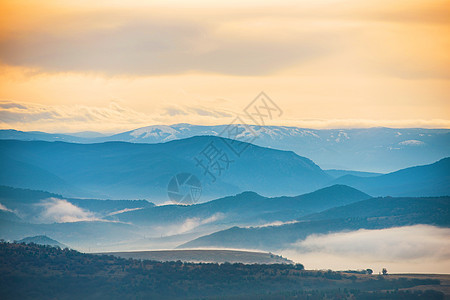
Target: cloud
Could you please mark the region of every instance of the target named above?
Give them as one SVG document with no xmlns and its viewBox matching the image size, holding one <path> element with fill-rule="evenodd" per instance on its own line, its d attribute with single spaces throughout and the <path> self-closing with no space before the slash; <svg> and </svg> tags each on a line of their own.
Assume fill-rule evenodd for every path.
<svg viewBox="0 0 450 300">
<path fill-rule="evenodd" d="M 178 108 L 171 107 L 167 107 L 166 109 L 165 107 L 165 112 L 164 114 L 171 116 L 187 115 L 188 113 L 182 109 Z"/>
<path fill-rule="evenodd" d="M 126 123 L 131 122 L 136 119 L 141 120 L 147 116 L 131 109 L 122 107 L 121 105 L 113 101 L 106 107 L 83 106 L 79 105 L 66 106 L 60 105 L 56 106 L 44 105 L 33 103 L 20 103 L 4 100 L 0 102 L 0 119 L 5 123 L 29 123 L 42 121 L 45 122 L 101 122 L 107 120 L 113 120 L 120 123 Z"/>
<path fill-rule="evenodd" d="M 63 132 L 78 131 L 81 129 L 107 130 L 116 127 L 124 127 L 132 125 L 155 123 L 154 119 L 146 114 L 140 113 L 128 108 L 125 108 L 116 103 L 112 102 L 106 107 L 99 107 L 75 105 L 68 106 L 58 105 L 53 106 L 30 103 L 15 103 L 11 101 L 0 101 L 1 105 L 0 112 L 0 125 L 4 128 L 13 128 L 27 130 L 53 130 L 57 128 Z"/>
<path fill-rule="evenodd" d="M 340 270 L 372 268 L 379 271 L 383 267 L 387 267 L 392 272 L 404 272 L 447 273 L 450 266 L 450 229 L 423 225 L 412 226 L 378 230 L 361 230 L 350 232 L 344 232 L 325 235 L 312 235 L 303 240 L 293 244 L 281 252 L 284 256 L 305 264 L 307 268 L 322 269 L 336 269 Z"/>
<path fill-rule="evenodd" d="M 294 220 L 290 221 L 284 221 L 286 222 L 280 221 L 276 221 L 268 223 L 266 223 L 261 225 L 257 225 L 245 226 L 248 228 L 259 228 L 264 227 L 279 226 L 289 224 L 297 223 L 300 221 Z"/>
<path fill-rule="evenodd" d="M 44 105 L 35 103 L 17 102 L 6 100 L 0 100 L 0 128 L 14 128 L 20 130 L 34 130 L 54 132 L 57 127 L 58 133 L 67 132 L 72 132 L 88 130 L 108 131 L 106 132 L 130 130 L 145 126 L 160 124 L 174 124 L 180 122 L 179 115 L 185 116 L 184 122 L 188 122 L 192 120 L 208 123 L 223 122 L 225 125 L 233 114 L 227 111 L 216 108 L 209 110 L 205 107 L 201 105 L 184 106 L 179 108 L 168 107 L 159 109 L 154 109 L 152 113 L 139 112 L 117 101 L 111 101 L 108 106 L 103 107 L 82 105 Z"/>
<path fill-rule="evenodd" d="M 117 101 L 112 101 L 106 106 L 66 105 L 46 105 L 34 103 L 18 102 L 7 100 L 0 100 L 0 128 L 8 129 L 12 128 L 27 131 L 33 130 L 62 133 L 88 130 L 92 131 L 115 132 L 130 130 L 151 125 L 163 124 L 163 125 L 180 123 L 180 116 L 183 116 L 183 123 L 214 125 L 220 124 L 224 125 L 228 124 L 236 114 L 230 110 L 216 107 L 209 109 L 201 104 L 194 103 L 190 106 L 184 105 L 164 107 L 155 110 L 151 113 L 139 112 Z M 376 120 L 364 119 L 295 119 L 283 118 L 273 121 L 271 125 L 290 126 L 305 128 L 325 129 L 334 128 L 365 128 L 381 126 L 396 128 L 450 128 L 450 120 L 438 119 L 423 120 L 419 119 Z"/>
<path fill-rule="evenodd" d="M 357 65 L 374 71 L 404 78 L 449 78 L 448 63 L 448 41 L 445 37 L 448 30 L 448 5 L 440 1 L 417 1 L 395 4 L 385 1 L 374 3 L 363 3 L 356 1 L 348 1 L 339 7 L 299 2 L 284 1 L 265 5 L 252 3 L 245 5 L 238 3 L 217 6 L 197 3 L 199 9 L 187 12 L 173 7 L 169 4 L 138 8 L 132 5 L 125 9 L 100 7 L 83 10 L 68 6 L 66 10 L 54 9 L 50 6 L 36 7 L 34 14 L 28 14 L 21 18 L 10 17 L 5 20 L 7 30 L 0 31 L 0 61 L 8 65 L 35 68 L 37 72 L 74 72 L 140 76 L 195 72 L 229 74 L 238 76 L 274 74 L 292 66 L 301 66 L 333 57 L 335 63 L 345 63 L 339 68 L 350 69 Z M 19 6 L 10 12 L 13 16 L 21 14 Z M 333 65 L 318 67 L 324 72 Z"/>
<path fill-rule="evenodd" d="M 228 32 L 225 19 L 219 22 L 192 20 L 186 16 L 173 17 L 159 16 L 153 12 L 141 13 L 131 15 L 116 13 L 111 14 L 98 13 L 95 21 L 90 14 L 85 15 L 81 14 L 68 16 L 64 19 L 54 18 L 55 24 L 44 24 L 40 27 L 3 36 L 0 40 L 0 60 L 5 64 L 17 66 L 29 66 L 43 72 L 89 72 L 113 75 L 149 75 L 176 74 L 195 71 L 240 75 L 258 75 L 271 73 L 289 65 L 321 56 L 334 51 L 335 47 L 331 47 L 330 39 L 340 33 L 332 32 L 314 32 L 308 33 L 290 32 L 290 38 L 280 39 L 269 34 L 262 39 L 259 35 L 246 38 Z M 64 26 L 58 27 L 58 22 L 64 22 Z"/>
<path fill-rule="evenodd" d="M 7 207 L 0 203 L 0 210 L 11 212 L 13 212 L 13 211 L 7 208 Z"/>
<path fill-rule="evenodd" d="M 162 234 L 168 236 L 181 234 L 185 233 L 190 232 L 195 229 L 202 225 L 205 225 L 223 219 L 225 216 L 221 213 L 217 213 L 205 219 L 199 218 L 188 218 L 184 220 L 182 224 L 171 225 L 163 227 L 157 227 L 156 230 Z"/>
<path fill-rule="evenodd" d="M 108 216 L 111 216 L 119 214 L 126 212 L 134 211 L 143 209 L 142 207 L 140 208 L 127 208 L 113 212 L 109 213 Z"/>
<path fill-rule="evenodd" d="M 9 102 L 2 102 L 4 103 L 0 103 L 0 108 L 9 109 L 14 108 L 23 109 L 27 109 L 26 107 L 17 103 Z"/>
<path fill-rule="evenodd" d="M 223 118 L 230 118 L 235 115 L 231 112 L 217 109 L 217 108 L 212 109 L 204 106 L 196 105 L 198 106 L 190 106 L 176 107 L 178 108 L 172 107 L 167 107 L 163 110 L 165 110 L 165 115 L 173 116 L 182 115 L 186 116 L 187 115 L 196 115 L 200 117 L 204 117 Z"/>
<path fill-rule="evenodd" d="M 62 223 L 67 222 L 90 221 L 98 221 L 99 219 L 91 212 L 84 209 L 78 207 L 67 201 L 63 199 L 49 198 L 38 204 L 38 205 L 45 208 L 39 217 L 41 221 L 48 222 L 53 222 Z"/>
<path fill-rule="evenodd" d="M 281 126 L 293 126 L 303 128 L 328 129 L 353 128 L 367 128 L 384 126 L 382 127 L 401 128 L 450 128 L 450 120 L 446 119 L 379 119 L 381 120 L 367 119 L 341 118 L 343 119 L 283 119 Z"/>
</svg>

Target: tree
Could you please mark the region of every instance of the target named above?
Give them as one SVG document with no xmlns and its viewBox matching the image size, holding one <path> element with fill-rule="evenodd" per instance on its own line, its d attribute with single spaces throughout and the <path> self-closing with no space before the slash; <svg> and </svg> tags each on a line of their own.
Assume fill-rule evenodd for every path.
<svg viewBox="0 0 450 300">
<path fill-rule="evenodd" d="M 369 268 L 367 269 L 366 270 L 367 274 L 372 275 L 373 274 L 373 270 Z"/>
<path fill-rule="evenodd" d="M 385 275 L 389 274 L 388 273 L 386 268 L 383 268 L 382 270 L 382 274 Z"/>
</svg>

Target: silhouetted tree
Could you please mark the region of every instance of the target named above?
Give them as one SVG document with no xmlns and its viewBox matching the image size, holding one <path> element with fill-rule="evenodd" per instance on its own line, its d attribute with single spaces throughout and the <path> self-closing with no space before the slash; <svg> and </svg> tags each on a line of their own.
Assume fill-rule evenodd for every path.
<svg viewBox="0 0 450 300">
<path fill-rule="evenodd" d="M 386 268 L 383 268 L 382 270 L 382 274 L 385 275 L 389 274 L 388 273 Z"/>
</svg>

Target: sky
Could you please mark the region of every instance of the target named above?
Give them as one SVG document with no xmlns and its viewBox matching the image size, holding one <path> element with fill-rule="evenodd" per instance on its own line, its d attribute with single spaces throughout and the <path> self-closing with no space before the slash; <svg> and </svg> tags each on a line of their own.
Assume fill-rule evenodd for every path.
<svg viewBox="0 0 450 300">
<path fill-rule="evenodd" d="M 283 116 L 269 120 L 268 124 L 314 128 L 403 127 L 450 128 L 450 1 L 422 0 L 377 1 L 339 0 L 295 1 L 173 1 L 69 1 L 1 0 L 0 9 L 0 128 L 54 132 L 72 132 L 85 131 L 118 132 L 151 125 L 185 123 L 212 125 L 230 123 L 263 90 L 283 111 Z"/>
</svg>

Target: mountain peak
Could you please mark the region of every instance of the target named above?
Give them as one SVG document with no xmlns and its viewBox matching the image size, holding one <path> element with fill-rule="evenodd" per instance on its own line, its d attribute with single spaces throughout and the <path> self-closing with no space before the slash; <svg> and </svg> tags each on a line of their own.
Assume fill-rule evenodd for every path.
<svg viewBox="0 0 450 300">
<path fill-rule="evenodd" d="M 22 243 L 27 243 L 25 244 L 32 243 L 43 245 L 57 246 L 61 248 L 66 248 L 67 246 L 53 239 L 52 239 L 45 235 L 39 235 L 37 236 L 27 237 L 22 239 L 17 242 Z"/>
<path fill-rule="evenodd" d="M 311 193 L 309 194 L 320 194 L 318 193 L 327 194 L 346 193 L 355 193 L 368 196 L 366 197 L 368 198 L 372 197 L 371 196 L 357 189 L 347 185 L 343 184 L 335 184 L 330 186 L 322 188 Z"/>
</svg>

